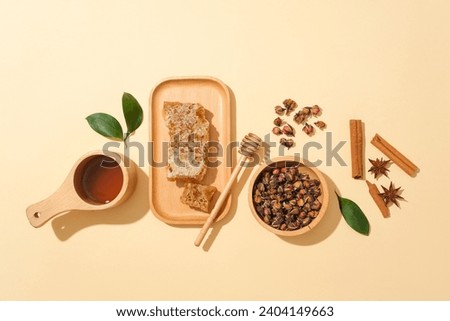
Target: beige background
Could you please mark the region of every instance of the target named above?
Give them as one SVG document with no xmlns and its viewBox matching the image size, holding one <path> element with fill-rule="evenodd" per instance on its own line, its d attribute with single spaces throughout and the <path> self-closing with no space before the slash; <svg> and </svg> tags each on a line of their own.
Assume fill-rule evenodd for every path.
<svg viewBox="0 0 450 321">
<path fill-rule="evenodd" d="M 0 81 L 2 144 L 1 162 L 0 299 L 127 300 L 186 299 L 351 300 L 449 300 L 450 296 L 448 177 L 450 78 L 450 1 L 37 1 L 10 1 L 0 0 Z M 31 228 L 25 216 L 25 207 L 53 193 L 63 180 L 75 161 L 88 150 L 99 149 L 106 140 L 90 130 L 84 118 L 91 113 L 101 111 L 112 113 L 122 120 L 120 99 L 123 91 L 131 92 L 143 105 L 147 117 L 149 92 L 163 77 L 209 75 L 222 79 L 232 90 L 236 99 L 235 134 L 238 140 L 250 130 L 263 136 L 270 131 L 274 106 L 289 96 L 303 105 L 319 104 L 324 110 L 323 118 L 333 136 L 333 144 L 348 140 L 348 119 L 364 119 L 368 139 L 378 132 L 419 165 L 420 173 L 413 179 L 395 166 L 391 167 L 390 178 L 405 191 L 401 209 L 391 208 L 392 217 L 384 220 L 369 195 L 365 183 L 350 178 L 350 168 L 334 164 L 319 167 L 334 183 L 342 195 L 354 200 L 362 207 L 370 221 L 372 229 L 369 238 L 352 231 L 341 218 L 333 198 L 326 217 L 316 230 L 296 239 L 283 239 L 269 233 L 259 226 L 250 213 L 247 201 L 247 183 L 251 169 L 244 172 L 235 191 L 237 210 L 215 228 L 204 249 L 192 246 L 199 229 L 169 226 L 155 218 L 148 208 L 148 165 L 142 168 L 138 189 L 129 202 L 119 208 L 102 213 L 71 213 L 57 218 L 40 229 Z M 315 141 L 325 145 L 325 132 L 310 138 L 300 133 L 297 138 L 297 153 L 305 142 Z M 146 121 L 132 139 L 145 144 L 148 140 L 149 125 Z M 366 157 L 380 157 L 381 153 L 368 143 Z M 349 143 L 339 153 L 349 165 Z M 310 153 L 312 159 L 325 157 L 325 149 Z M 386 186 L 390 179 L 382 178 L 378 181 Z"/>
</svg>

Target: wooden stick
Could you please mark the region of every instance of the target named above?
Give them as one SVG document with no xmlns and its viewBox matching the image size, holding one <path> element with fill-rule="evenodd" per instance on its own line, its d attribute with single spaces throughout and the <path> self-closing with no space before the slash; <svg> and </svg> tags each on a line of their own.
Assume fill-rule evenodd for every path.
<svg viewBox="0 0 450 321">
<path fill-rule="evenodd" d="M 226 185 L 210 214 L 199 233 L 194 243 L 198 247 L 203 240 L 210 226 L 211 226 L 222 207 L 222 206 L 227 198 L 232 186 L 233 186 L 235 180 L 248 157 L 252 157 L 260 147 L 262 142 L 261 138 L 254 134 L 250 133 L 245 136 L 241 144 L 239 151 L 241 155 L 237 165 L 234 169 L 229 180 Z"/>
<path fill-rule="evenodd" d="M 350 130 L 351 150 L 352 172 L 352 178 L 359 179 L 363 178 L 364 173 L 364 169 L 363 167 L 364 163 L 363 158 L 363 137 L 362 120 L 350 120 Z"/>
<path fill-rule="evenodd" d="M 377 134 L 372 139 L 371 143 L 387 156 L 391 160 L 396 164 L 410 176 L 414 176 L 418 170 L 418 167 L 385 140 L 381 136 Z"/>
<path fill-rule="evenodd" d="M 198 247 L 203 240 L 207 232 L 217 216 L 227 198 L 232 186 L 233 186 L 234 182 L 247 158 L 247 156 L 241 155 L 238 165 L 234 169 L 228 182 L 221 193 L 219 198 L 216 203 L 209 216 L 199 233 L 194 243 Z"/>
<path fill-rule="evenodd" d="M 369 192 L 384 217 L 387 218 L 390 216 L 389 208 L 388 208 L 380 195 L 379 196 L 379 191 L 375 184 L 373 184 L 366 180 L 369 190 Z"/>
</svg>

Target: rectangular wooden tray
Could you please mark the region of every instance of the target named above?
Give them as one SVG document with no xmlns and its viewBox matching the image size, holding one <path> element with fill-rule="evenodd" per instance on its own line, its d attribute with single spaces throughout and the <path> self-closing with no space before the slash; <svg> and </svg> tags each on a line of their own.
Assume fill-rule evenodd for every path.
<svg viewBox="0 0 450 321">
<path fill-rule="evenodd" d="M 151 210 L 156 217 L 169 224 L 180 225 L 202 225 L 206 220 L 209 214 L 189 207 L 179 201 L 184 187 L 183 183 L 168 180 L 166 174 L 167 166 L 155 165 L 167 158 L 167 147 L 164 151 L 163 143 L 167 144 L 169 140 L 168 129 L 163 118 L 163 107 L 164 101 L 176 101 L 184 103 L 201 103 L 207 111 L 205 116 L 210 123 L 210 141 L 217 142 L 222 146 L 223 156 L 217 159 L 222 163 L 217 167 L 208 168 L 205 176 L 201 183 L 215 186 L 218 190 L 213 197 L 212 204 L 216 201 L 231 175 L 232 168 L 227 160 L 227 147 L 231 141 L 231 114 L 230 95 L 228 87 L 218 79 L 207 77 L 192 77 L 190 78 L 174 78 L 163 80 L 153 89 L 150 99 L 150 141 L 153 145 L 148 157 L 152 157 L 150 165 L 150 204 Z M 216 221 L 221 219 L 229 212 L 231 204 L 231 194 L 229 200 L 224 206 Z"/>
</svg>

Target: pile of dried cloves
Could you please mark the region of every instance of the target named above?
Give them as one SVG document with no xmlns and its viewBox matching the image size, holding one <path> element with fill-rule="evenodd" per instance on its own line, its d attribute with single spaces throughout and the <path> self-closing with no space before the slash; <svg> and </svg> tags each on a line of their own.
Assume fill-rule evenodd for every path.
<svg viewBox="0 0 450 321">
<path fill-rule="evenodd" d="M 299 165 L 289 167 L 273 168 L 269 168 L 263 171 L 258 177 L 253 188 L 253 200 L 255 208 L 260 218 L 267 224 L 276 229 L 290 231 L 299 229 L 308 225 L 317 217 L 322 206 L 320 200 L 318 199 L 321 194 L 320 181 L 316 179 L 311 179 L 308 173 L 303 172 Z"/>
<path fill-rule="evenodd" d="M 301 110 L 294 114 L 293 120 L 298 124 L 303 126 L 302 131 L 307 135 L 311 136 L 315 133 L 314 127 L 307 122 L 312 116 L 317 117 L 322 113 L 321 108 L 317 105 L 310 107 L 303 107 Z M 272 133 L 276 135 L 280 135 L 284 134 L 288 137 L 295 137 L 295 129 L 289 124 L 281 118 L 277 117 L 273 122 L 276 127 L 272 128 Z M 289 116 L 299 105 L 292 99 L 288 98 L 283 101 L 283 106 L 279 105 L 275 106 L 275 112 L 280 116 L 284 115 Z M 280 138 L 280 144 L 290 149 L 294 144 L 293 139 L 289 138 Z M 317 121 L 313 124 L 322 130 L 327 126 L 323 121 Z"/>
</svg>

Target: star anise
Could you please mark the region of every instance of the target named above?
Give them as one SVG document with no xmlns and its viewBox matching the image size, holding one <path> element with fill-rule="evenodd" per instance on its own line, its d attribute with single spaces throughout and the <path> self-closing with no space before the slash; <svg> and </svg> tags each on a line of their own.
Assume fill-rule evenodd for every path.
<svg viewBox="0 0 450 321">
<path fill-rule="evenodd" d="M 369 159 L 369 160 L 372 165 L 372 167 L 368 170 L 375 176 L 373 177 L 377 178 L 382 175 L 384 175 L 387 177 L 388 177 L 387 172 L 389 172 L 389 169 L 386 167 L 392 162 L 389 160 L 383 160 L 383 158 L 379 159 L 378 158 L 375 160 Z"/>
<path fill-rule="evenodd" d="M 382 198 L 385 204 L 388 205 L 391 203 L 395 204 L 398 208 L 399 206 L 398 199 L 404 200 L 404 198 L 403 197 L 399 195 L 401 187 L 397 188 L 396 189 L 391 181 L 389 188 L 389 189 L 383 186 L 381 186 L 384 191 L 383 193 L 379 193 L 379 194 Z"/>
</svg>

